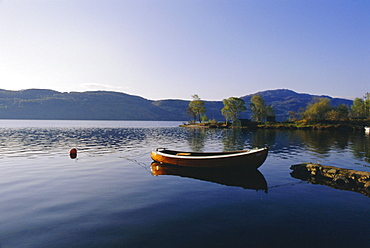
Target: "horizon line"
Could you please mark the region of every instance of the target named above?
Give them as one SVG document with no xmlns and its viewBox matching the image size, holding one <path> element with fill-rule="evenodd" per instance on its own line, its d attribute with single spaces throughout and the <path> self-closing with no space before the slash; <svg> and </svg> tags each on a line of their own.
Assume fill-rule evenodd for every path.
<svg viewBox="0 0 370 248">
<path fill-rule="evenodd" d="M 1 88 L 0 89 L 0 90 L 7 91 L 11 91 L 15 92 L 31 90 L 41 90 L 54 91 L 60 93 L 78 93 L 99 92 L 105 92 L 120 93 L 132 96 L 135 96 L 143 98 L 147 100 L 155 101 L 168 100 L 176 100 L 191 101 L 191 99 L 174 98 L 158 99 L 151 99 L 140 95 L 132 94 L 121 91 L 110 90 L 106 90 L 102 89 L 102 90 L 97 89 L 97 90 L 75 91 L 61 91 L 53 89 L 41 88 L 32 88 L 24 89 L 12 90 Z M 306 94 L 314 96 L 323 97 L 329 97 L 335 99 L 342 99 L 349 100 L 353 101 L 356 98 L 360 98 L 358 97 L 353 97 L 355 96 L 348 97 L 332 96 L 330 95 L 309 93 L 305 92 L 298 92 L 294 90 L 285 88 L 277 88 L 275 89 L 268 89 L 259 91 L 254 93 L 248 94 L 241 96 L 237 96 L 240 97 L 240 98 L 265 92 L 269 91 L 273 91 L 284 90 L 291 91 L 298 94 Z M 207 101 L 221 101 L 223 100 L 207 99 L 202 99 L 200 100 Z"/>
</svg>

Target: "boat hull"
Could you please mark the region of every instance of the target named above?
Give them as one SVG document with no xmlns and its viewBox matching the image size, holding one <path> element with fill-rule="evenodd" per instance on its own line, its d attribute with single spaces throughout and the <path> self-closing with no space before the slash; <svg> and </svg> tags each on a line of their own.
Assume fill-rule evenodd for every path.
<svg viewBox="0 0 370 248">
<path fill-rule="evenodd" d="M 243 151 L 216 153 L 186 153 L 178 151 L 169 150 L 165 149 L 155 149 L 151 154 L 151 158 L 155 161 L 164 164 L 169 164 L 181 166 L 194 167 L 222 167 L 232 165 L 238 166 L 242 165 L 247 167 L 251 169 L 256 169 L 261 166 L 266 159 L 268 152 L 268 148 L 262 148 L 253 150 Z"/>
</svg>

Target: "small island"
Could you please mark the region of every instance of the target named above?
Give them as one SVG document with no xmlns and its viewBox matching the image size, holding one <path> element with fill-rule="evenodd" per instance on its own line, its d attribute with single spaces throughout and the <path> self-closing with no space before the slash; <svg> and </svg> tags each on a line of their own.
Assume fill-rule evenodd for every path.
<svg viewBox="0 0 370 248">
<path fill-rule="evenodd" d="M 263 98 L 257 94 L 252 97 L 250 105 L 252 113 L 251 119 L 239 119 L 239 114 L 247 109 L 244 100 L 240 98 L 232 97 L 223 100 L 224 108 L 221 109 L 222 114 L 225 118 L 225 121 L 209 120 L 205 114 L 206 110 L 204 106 L 204 102 L 200 99 L 198 95 L 194 95 L 192 100 L 189 104 L 187 112 L 192 118 L 192 120 L 179 126 L 190 128 L 228 128 L 261 129 L 290 130 L 364 130 L 365 127 L 370 126 L 370 94 L 366 93 L 363 99 L 359 98 L 354 99 L 352 107 L 344 104 L 335 107 L 331 106 L 330 98 L 317 98 L 314 102 L 310 103 L 298 113 L 291 111 L 289 113 L 290 119 L 280 122 L 275 121 L 275 117 L 274 110 L 272 105 L 266 106 Z"/>
<path fill-rule="evenodd" d="M 183 124 L 179 127 L 196 128 L 239 128 L 251 130 L 259 129 L 280 130 L 345 130 L 349 131 L 354 130 L 364 130 L 364 127 L 370 123 L 370 120 L 354 120 L 334 122 L 312 122 L 300 121 L 292 122 L 288 121 L 284 122 L 257 122 L 248 120 L 240 119 L 241 125 L 233 125 L 233 123 L 227 123 L 223 122 L 211 123 L 208 122 L 204 123 L 193 123 Z"/>
</svg>

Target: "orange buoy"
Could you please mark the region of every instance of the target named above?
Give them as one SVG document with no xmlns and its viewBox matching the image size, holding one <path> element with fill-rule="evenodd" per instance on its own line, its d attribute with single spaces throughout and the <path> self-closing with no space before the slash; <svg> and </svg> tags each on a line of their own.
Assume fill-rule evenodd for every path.
<svg viewBox="0 0 370 248">
<path fill-rule="evenodd" d="M 77 149 L 76 148 L 72 148 L 71 150 L 70 148 L 70 157 L 71 159 L 75 159 L 77 156 Z"/>
</svg>

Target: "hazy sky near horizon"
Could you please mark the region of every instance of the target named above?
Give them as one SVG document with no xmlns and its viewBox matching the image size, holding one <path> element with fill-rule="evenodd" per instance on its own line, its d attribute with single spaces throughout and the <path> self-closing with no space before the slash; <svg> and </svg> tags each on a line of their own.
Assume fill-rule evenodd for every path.
<svg viewBox="0 0 370 248">
<path fill-rule="evenodd" d="M 140 96 L 149 99 L 191 99 L 191 95 L 197 94 L 204 100 L 220 100 L 233 96 L 237 97 L 271 89 L 290 89 L 297 92 L 353 99 L 370 91 L 370 1 L 366 0 L 191 0 L 16 0 L 0 0 L 0 89 L 15 90 L 34 88 L 51 89 L 63 92 L 101 90 L 117 91 Z"/>
</svg>

